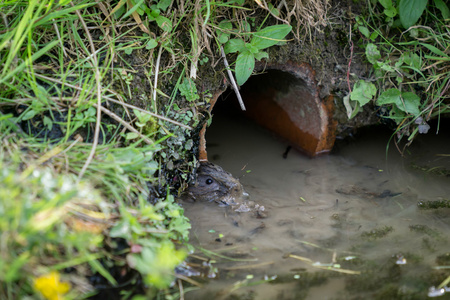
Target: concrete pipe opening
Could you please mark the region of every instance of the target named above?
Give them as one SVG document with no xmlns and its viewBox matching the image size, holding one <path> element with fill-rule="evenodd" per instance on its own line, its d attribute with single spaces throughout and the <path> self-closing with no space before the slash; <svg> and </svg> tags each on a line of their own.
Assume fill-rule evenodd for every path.
<svg viewBox="0 0 450 300">
<path fill-rule="evenodd" d="M 334 108 L 332 96 L 321 100 L 319 96 L 319 89 L 314 77 L 314 72 L 308 64 L 289 62 L 285 64 L 276 64 L 257 66 L 256 70 L 261 74 L 251 76 L 247 82 L 242 86 L 240 90 L 246 109 L 244 115 L 289 142 L 291 146 L 311 157 L 330 152 L 335 140 L 336 122 L 332 119 Z M 222 105 L 216 105 L 217 101 L 222 102 L 220 98 L 226 98 L 224 103 L 227 107 L 239 105 L 231 88 L 223 92 L 216 93 L 211 106 L 212 113 Z M 207 160 L 206 140 L 205 136 L 207 128 L 205 127 L 200 134 L 200 160 Z"/>
</svg>

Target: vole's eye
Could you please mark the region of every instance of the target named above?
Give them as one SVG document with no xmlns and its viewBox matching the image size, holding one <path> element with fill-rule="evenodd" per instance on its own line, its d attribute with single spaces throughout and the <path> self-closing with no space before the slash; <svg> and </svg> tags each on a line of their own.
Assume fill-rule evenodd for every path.
<svg viewBox="0 0 450 300">
<path fill-rule="evenodd" d="M 213 180 L 211 178 L 207 178 L 209 179 L 206 179 L 206 184 L 209 185 L 213 183 Z"/>
</svg>

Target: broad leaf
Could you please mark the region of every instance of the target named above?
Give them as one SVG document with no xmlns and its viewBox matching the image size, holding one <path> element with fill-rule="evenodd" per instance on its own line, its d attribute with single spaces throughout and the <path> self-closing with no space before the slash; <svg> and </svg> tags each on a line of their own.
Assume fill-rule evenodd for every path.
<svg viewBox="0 0 450 300">
<path fill-rule="evenodd" d="M 227 20 L 220 22 L 218 26 L 221 29 L 216 29 L 216 33 L 218 37 L 219 42 L 222 44 L 224 44 L 229 40 L 230 34 L 229 32 L 231 31 L 233 27 L 231 22 Z"/>
<path fill-rule="evenodd" d="M 427 0 L 400 0 L 398 11 L 400 18 L 400 20 L 404 28 L 408 29 L 409 27 L 415 25 L 418 20 L 422 14 L 427 4 Z"/>
<path fill-rule="evenodd" d="M 405 104 L 398 108 L 408 113 L 412 114 L 416 116 L 420 114 L 419 105 L 420 107 L 420 97 L 415 94 L 416 93 L 410 92 L 404 92 L 406 93 L 402 93 L 403 103 Z"/>
<path fill-rule="evenodd" d="M 259 52 L 255 54 L 255 59 L 257 59 L 259 61 L 264 58 L 268 58 L 269 57 L 267 52 L 261 51 L 259 51 Z"/>
<path fill-rule="evenodd" d="M 266 27 L 259 31 L 253 34 L 253 37 L 251 41 L 251 44 L 260 50 L 270 47 L 276 44 L 284 39 L 286 35 L 290 32 L 292 28 L 290 25 L 283 24 L 281 25 L 275 25 Z"/>
<path fill-rule="evenodd" d="M 395 7 L 391 6 L 393 7 L 387 8 L 385 9 L 384 12 L 385 15 L 392 18 L 396 16 L 397 15 L 397 11 Z"/>
<path fill-rule="evenodd" d="M 392 4 L 392 0 L 378 0 L 379 3 L 385 8 L 389 8 L 393 6 Z"/>
<path fill-rule="evenodd" d="M 358 29 L 361 33 L 362 34 L 366 37 L 369 38 L 370 34 L 370 33 L 367 27 L 363 26 L 358 26 Z"/>
<path fill-rule="evenodd" d="M 381 56 L 380 52 L 375 44 L 369 43 L 366 47 L 366 54 L 367 58 L 370 63 L 374 64 L 378 61 L 377 60 L 381 58 Z"/>
<path fill-rule="evenodd" d="M 351 100 L 359 102 L 360 106 L 363 106 L 369 102 L 373 97 L 376 93 L 377 89 L 373 83 L 367 83 L 367 82 L 363 80 L 359 80 L 354 86 L 353 90 L 350 96 Z"/>
<path fill-rule="evenodd" d="M 251 52 L 247 51 L 244 51 L 238 55 L 236 62 L 235 72 L 236 76 L 236 80 L 238 85 L 243 85 L 248 79 L 251 75 L 254 69 L 255 64 L 255 60 L 254 56 Z"/>
<path fill-rule="evenodd" d="M 401 92 L 397 89 L 392 88 L 385 91 L 378 97 L 377 101 L 376 101 L 378 105 L 390 104 L 394 104 L 398 105 L 399 103 L 401 106 L 401 98 L 400 100 Z"/>
<path fill-rule="evenodd" d="M 160 15 L 157 18 L 156 16 L 156 21 L 159 27 L 165 31 L 166 32 L 170 32 L 172 29 L 172 24 L 171 20 L 167 18 Z"/>
<path fill-rule="evenodd" d="M 245 44 L 243 40 L 239 39 L 231 39 L 225 44 L 224 48 L 224 52 L 228 54 L 229 53 L 242 52 L 245 48 Z"/>
</svg>

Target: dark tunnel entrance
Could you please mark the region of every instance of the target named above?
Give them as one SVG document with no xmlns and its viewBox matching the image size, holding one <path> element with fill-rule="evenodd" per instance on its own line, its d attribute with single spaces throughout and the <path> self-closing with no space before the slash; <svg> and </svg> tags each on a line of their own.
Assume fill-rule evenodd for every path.
<svg viewBox="0 0 450 300">
<path fill-rule="evenodd" d="M 276 64 L 267 66 L 258 70 L 261 74 L 251 76 L 247 82 L 241 87 L 240 92 L 247 110 L 242 113 L 248 118 L 273 132 L 290 143 L 293 147 L 309 156 L 313 157 L 330 151 L 334 144 L 335 136 L 336 122 L 332 120 L 334 106 L 332 96 L 325 99 L 319 99 L 319 90 L 314 78 L 314 71 L 306 64 L 299 64 L 290 62 L 285 64 Z M 211 107 L 213 115 L 218 110 L 228 109 L 240 110 L 239 105 L 233 90 L 229 88 L 224 93 L 217 93 Z M 205 132 L 208 128 L 204 128 L 201 134 L 201 147 L 200 160 L 207 160 Z"/>
</svg>

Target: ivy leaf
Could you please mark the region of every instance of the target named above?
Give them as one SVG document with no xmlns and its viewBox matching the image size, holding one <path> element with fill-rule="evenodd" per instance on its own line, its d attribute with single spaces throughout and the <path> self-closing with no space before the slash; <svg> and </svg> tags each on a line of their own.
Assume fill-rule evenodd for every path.
<svg viewBox="0 0 450 300">
<path fill-rule="evenodd" d="M 374 64 L 378 61 L 377 60 L 381 58 L 381 56 L 380 52 L 375 44 L 369 43 L 366 47 L 366 54 L 367 58 L 370 63 Z"/>
<path fill-rule="evenodd" d="M 283 24 L 281 25 L 275 25 L 266 27 L 259 31 L 253 34 L 253 37 L 251 41 L 251 44 L 260 50 L 270 47 L 276 44 L 284 39 L 285 37 L 293 28 L 289 25 Z"/>
<path fill-rule="evenodd" d="M 236 61 L 236 65 L 235 69 L 236 79 L 238 85 L 243 85 L 248 79 L 252 73 L 254 69 L 255 63 L 255 58 L 253 54 L 249 51 L 245 51 L 241 53 L 237 57 Z"/>
<path fill-rule="evenodd" d="M 359 103 L 361 107 L 368 103 L 375 95 L 377 90 L 375 85 L 373 83 L 369 83 L 363 80 L 359 80 L 354 86 L 353 90 L 350 96 L 351 100 L 359 102 Z"/>
<path fill-rule="evenodd" d="M 415 24 L 418 20 L 422 14 L 427 4 L 427 0 L 400 0 L 398 11 L 400 18 L 401 23 L 405 29 L 407 29 Z"/>
</svg>

